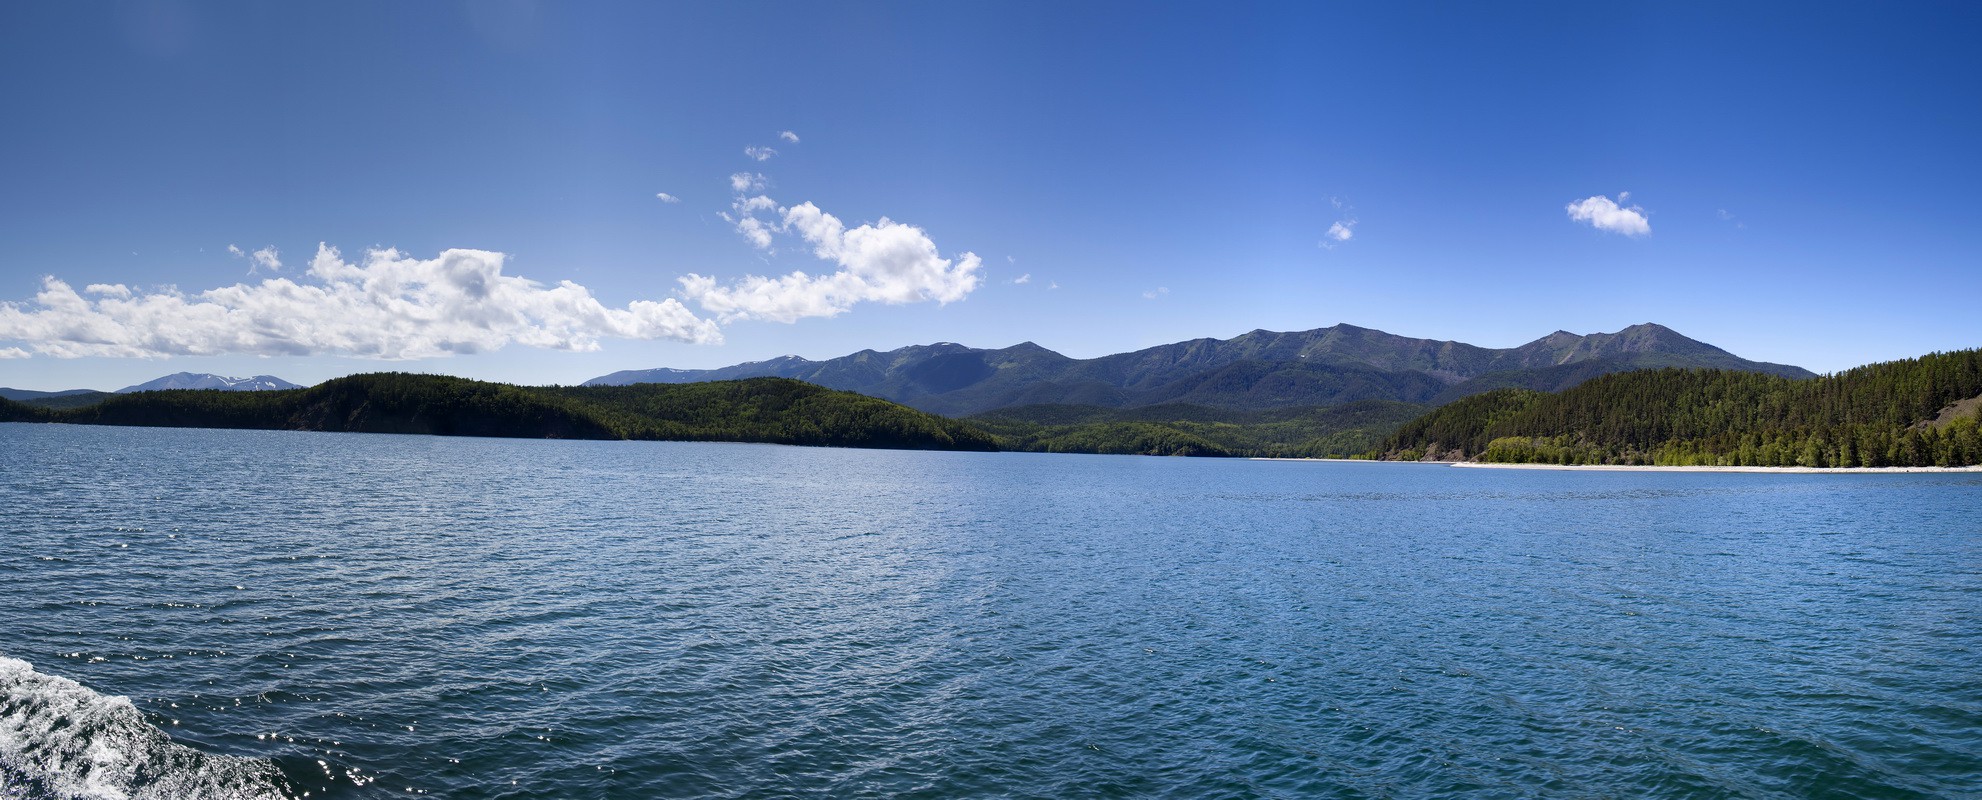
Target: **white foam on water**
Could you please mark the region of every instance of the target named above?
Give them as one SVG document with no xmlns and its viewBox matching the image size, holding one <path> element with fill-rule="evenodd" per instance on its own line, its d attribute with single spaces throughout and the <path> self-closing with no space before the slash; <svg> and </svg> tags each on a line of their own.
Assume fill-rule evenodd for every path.
<svg viewBox="0 0 1982 800">
<path fill-rule="evenodd" d="M 281 774 L 272 761 L 205 753 L 172 741 L 167 734 L 148 723 L 127 697 L 101 695 L 70 679 L 36 672 L 29 662 L 0 656 L 0 798 L 81 798 L 113 800 L 165 800 L 169 798 L 211 798 L 233 800 L 288 797 Z"/>
</svg>

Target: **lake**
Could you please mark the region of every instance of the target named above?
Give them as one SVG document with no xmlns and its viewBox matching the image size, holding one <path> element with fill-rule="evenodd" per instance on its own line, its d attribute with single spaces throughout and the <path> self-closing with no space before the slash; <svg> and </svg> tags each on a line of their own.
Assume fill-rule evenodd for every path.
<svg viewBox="0 0 1982 800">
<path fill-rule="evenodd" d="M 0 424 L 0 796 L 884 797 L 1950 797 L 1982 795 L 1982 475 L 1785 475 L 1467 470 L 1442 466 L 841 450 L 731 444 L 550 441 Z"/>
</svg>

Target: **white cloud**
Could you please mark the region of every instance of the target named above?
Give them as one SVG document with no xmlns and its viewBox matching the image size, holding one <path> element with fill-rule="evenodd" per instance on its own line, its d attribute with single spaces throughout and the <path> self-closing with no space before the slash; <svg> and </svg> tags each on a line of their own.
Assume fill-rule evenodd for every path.
<svg viewBox="0 0 1982 800">
<path fill-rule="evenodd" d="M 391 249 L 368 251 L 360 263 L 346 262 L 337 249 L 320 244 L 304 279 L 274 278 L 188 294 L 169 289 L 139 294 L 119 285 L 92 285 L 88 299 L 51 275 L 31 302 L 0 302 L 0 342 L 18 342 L 38 354 L 57 357 L 151 357 L 224 354 L 283 355 L 328 354 L 387 359 L 407 359 L 495 350 L 510 344 L 575 351 L 597 350 L 601 338 L 666 339 L 702 343 L 721 341 L 716 323 L 698 318 L 677 300 L 635 300 L 622 309 L 605 306 L 585 287 L 567 280 L 548 287 L 523 277 L 502 274 L 505 254 L 452 248 L 431 259 L 416 259 Z"/>
<path fill-rule="evenodd" d="M 772 233 L 794 234 L 812 246 L 813 255 L 840 267 L 831 274 L 811 275 L 799 270 L 779 277 L 747 276 L 727 286 L 719 286 L 715 278 L 692 273 L 679 279 L 686 295 L 725 321 L 754 318 L 790 323 L 805 317 L 835 317 L 860 302 L 905 303 L 931 301 L 945 304 L 963 299 L 981 284 L 981 259 L 971 252 L 960 253 L 954 260 L 941 258 L 937 247 L 922 229 L 885 218 L 849 229 L 840 220 L 808 202 L 789 208 L 776 207 L 770 199 L 762 196 L 738 200 L 735 224 L 757 247 L 767 248 Z M 779 216 L 771 221 L 754 216 L 758 211 L 775 211 Z"/>
<path fill-rule="evenodd" d="M 739 172 L 731 175 L 729 180 L 732 191 L 739 193 L 763 192 L 768 184 L 767 177 L 760 173 Z"/>
<path fill-rule="evenodd" d="M 795 144 L 800 142 L 800 137 L 792 131 L 786 130 L 779 133 L 779 138 L 786 142 Z"/>
<path fill-rule="evenodd" d="M 86 293 L 100 295 L 123 298 L 131 297 L 132 292 L 128 287 L 122 284 L 90 284 L 84 288 Z"/>
<path fill-rule="evenodd" d="M 778 151 L 770 147 L 756 146 L 744 148 L 745 155 L 750 158 L 760 162 L 765 161 L 776 155 Z"/>
<path fill-rule="evenodd" d="M 1565 207 L 1570 218 L 1575 221 L 1587 223 L 1596 229 L 1635 237 L 1649 235 L 1651 230 L 1643 208 L 1636 206 L 1625 207 L 1620 204 L 1628 202 L 1629 192 L 1621 192 L 1615 202 L 1606 196 L 1599 195 L 1572 202 Z"/>
<path fill-rule="evenodd" d="M 774 253 L 773 240 L 774 226 L 755 216 L 760 211 L 777 211 L 777 202 L 766 196 L 760 195 L 749 197 L 739 195 L 731 206 L 735 214 L 724 212 L 720 214 L 723 219 L 732 223 L 739 233 L 757 249 Z"/>
<path fill-rule="evenodd" d="M 282 264 L 279 259 L 279 252 L 275 247 L 269 246 L 255 251 L 251 254 L 253 265 L 273 271 L 280 271 Z"/>
<path fill-rule="evenodd" d="M 1154 289 L 1145 291 L 1141 294 L 1144 300 L 1154 300 L 1164 295 L 1168 294 L 1170 290 L 1166 287 L 1158 287 Z"/>
<path fill-rule="evenodd" d="M 1338 246 L 1351 240 L 1354 236 L 1354 228 L 1359 222 L 1354 213 L 1354 207 L 1338 196 L 1330 196 L 1328 201 L 1332 208 L 1341 213 L 1340 218 L 1332 222 L 1321 240 L 1316 243 L 1318 247 L 1331 250 Z"/>
<path fill-rule="evenodd" d="M 1022 285 L 1030 283 L 1031 279 L 1031 274 L 1025 273 L 1012 280 L 1012 283 Z"/>
<path fill-rule="evenodd" d="M 229 244 L 226 249 L 232 255 L 236 257 L 245 257 L 246 255 L 244 251 L 235 244 Z"/>
<path fill-rule="evenodd" d="M 680 202 L 680 198 L 669 193 L 663 192 L 658 192 L 654 197 L 665 203 L 674 204 Z"/>
<path fill-rule="evenodd" d="M 1060 288 L 1060 285 L 1056 282 L 1049 282 L 1048 290 L 1056 290 Z"/>
<path fill-rule="evenodd" d="M 753 247 L 761 250 L 772 251 L 773 237 L 771 228 L 761 219 L 754 217 L 743 217 L 736 220 L 735 225 L 737 229 Z"/>
<path fill-rule="evenodd" d="M 32 357 L 28 351 L 15 347 L 8 347 L 6 348 L 0 348 L 0 359 L 22 359 Z"/>
</svg>

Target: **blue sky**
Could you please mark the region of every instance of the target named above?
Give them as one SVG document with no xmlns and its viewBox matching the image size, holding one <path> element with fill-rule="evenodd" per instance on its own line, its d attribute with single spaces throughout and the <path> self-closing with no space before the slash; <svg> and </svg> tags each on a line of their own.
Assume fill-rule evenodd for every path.
<svg viewBox="0 0 1982 800">
<path fill-rule="evenodd" d="M 527 383 L 572 383 L 622 368 L 716 366 L 792 353 L 815 358 L 943 340 L 996 348 L 1027 340 L 1081 358 L 1191 338 L 1348 324 L 1504 348 L 1562 329 L 1586 334 L 1654 320 L 1744 356 L 1825 370 L 1982 344 L 1982 239 L 1971 196 L 1982 177 L 1982 6 L 1700 5 L 1679 10 L 1579 4 L 718 4 L 186 3 L 0 5 L 0 356 L 0 386 L 115 388 L 170 372 L 269 373 L 307 384 L 350 372 L 403 369 Z"/>
</svg>

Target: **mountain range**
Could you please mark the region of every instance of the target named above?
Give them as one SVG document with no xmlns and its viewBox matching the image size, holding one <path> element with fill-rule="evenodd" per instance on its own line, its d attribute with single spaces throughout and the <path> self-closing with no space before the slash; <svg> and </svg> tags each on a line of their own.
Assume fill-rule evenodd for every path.
<svg viewBox="0 0 1982 800">
<path fill-rule="evenodd" d="M 792 356 L 707 370 L 655 369 L 616 372 L 587 381 L 585 386 L 645 383 L 686 383 L 759 377 L 785 377 L 886 399 L 953 418 L 1015 407 L 1046 404 L 1130 408 L 1171 402 L 1248 411 L 1378 400 L 1438 405 L 1500 387 L 1559 391 L 1604 374 L 1657 367 L 1716 368 L 1809 379 L 1815 374 L 1799 367 L 1746 360 L 1658 324 L 1645 323 L 1614 332 L 1579 335 L 1561 330 L 1514 348 L 1494 349 L 1459 342 L 1411 338 L 1345 324 L 1299 332 L 1254 331 L 1226 340 L 1202 338 L 1090 359 L 1071 358 L 1030 342 L 999 349 L 982 349 L 946 342 L 879 352 L 870 349 L 820 362 Z"/>
<path fill-rule="evenodd" d="M 299 385 L 270 375 L 257 375 L 250 378 L 239 378 L 203 373 L 179 372 L 111 392 L 83 389 L 48 391 L 16 389 L 0 387 L 0 398 L 23 402 L 36 401 L 40 404 L 52 407 L 69 407 L 92 403 L 107 395 L 175 389 L 208 389 L 224 391 L 264 391 L 303 388 Z"/>
</svg>

